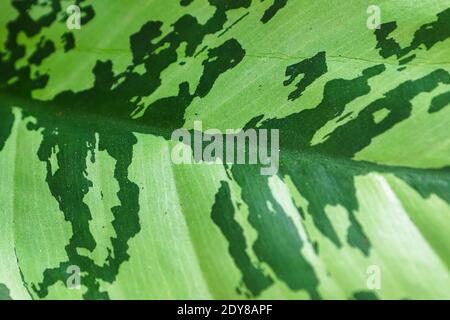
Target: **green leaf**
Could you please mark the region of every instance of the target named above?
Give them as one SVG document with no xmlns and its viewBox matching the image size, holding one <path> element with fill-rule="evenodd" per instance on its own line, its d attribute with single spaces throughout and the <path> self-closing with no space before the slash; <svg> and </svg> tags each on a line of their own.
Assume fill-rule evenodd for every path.
<svg viewBox="0 0 450 320">
<path fill-rule="evenodd" d="M 73 1 L 10 0 L 3 4 L 0 16 L 0 252 L 0 299 L 450 299 L 450 139 L 448 128 L 450 117 L 450 0 L 415 2 L 404 0 L 378 2 L 381 14 L 381 27 L 373 30 L 367 26 L 374 13 L 368 9 L 367 1 L 230 0 L 132 1 L 77 1 L 81 14 L 81 29 L 69 30 L 65 22 L 75 13 L 66 11 Z M 260 174 L 265 164 L 175 163 L 171 153 L 180 146 L 171 135 L 183 127 L 189 135 L 198 136 L 200 120 L 203 132 L 216 128 L 226 140 L 229 130 L 279 130 L 279 167 L 275 175 Z M 193 139 L 182 150 L 195 149 Z"/>
</svg>

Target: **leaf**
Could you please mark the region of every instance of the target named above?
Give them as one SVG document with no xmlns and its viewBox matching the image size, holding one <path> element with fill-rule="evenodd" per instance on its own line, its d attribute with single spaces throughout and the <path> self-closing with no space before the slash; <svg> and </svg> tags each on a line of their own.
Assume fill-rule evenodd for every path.
<svg viewBox="0 0 450 320">
<path fill-rule="evenodd" d="M 447 124 L 450 118 L 449 1 L 380 1 L 381 28 L 368 29 L 367 1 L 262 1 L 251 0 L 113 1 L 80 1 L 81 30 L 69 30 L 66 25 L 68 1 L 10 1 L 4 4 L 0 18 L 0 173 L 0 299 L 448 299 L 450 281 L 450 143 Z M 279 168 L 273 176 L 260 174 L 267 164 L 173 163 L 172 151 L 181 146 L 171 137 L 175 131 L 197 136 L 216 128 L 218 142 L 231 136 L 226 129 L 279 132 Z M 195 150 L 193 139 L 179 150 Z M 278 149 L 272 141 L 272 160 Z M 215 153 L 214 160 L 226 159 Z"/>
</svg>

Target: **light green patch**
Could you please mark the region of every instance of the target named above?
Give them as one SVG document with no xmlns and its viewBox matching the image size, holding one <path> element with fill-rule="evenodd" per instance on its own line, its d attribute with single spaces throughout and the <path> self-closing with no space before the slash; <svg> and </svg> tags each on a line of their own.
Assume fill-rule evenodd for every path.
<svg viewBox="0 0 450 320">
<path fill-rule="evenodd" d="M 97 244 L 96 248 L 92 254 L 84 254 L 94 260 L 97 265 L 102 265 L 108 256 L 108 248 L 111 248 L 111 238 L 116 236 L 112 224 L 114 219 L 111 208 L 120 204 L 117 194 L 119 190 L 119 185 L 115 179 L 111 179 L 114 175 L 115 161 L 108 155 L 106 151 L 99 151 L 98 144 L 94 150 L 95 158 L 94 164 L 88 159 L 87 178 L 93 183 L 93 187 L 89 191 L 83 200 L 89 207 L 92 217 L 90 224 L 90 231 L 94 238 Z M 89 153 L 88 158 L 92 156 Z"/>
<path fill-rule="evenodd" d="M 64 249 L 69 241 L 72 231 L 69 223 L 64 220 L 64 216 L 59 208 L 58 203 L 52 195 L 46 183 L 46 164 L 38 160 L 37 154 L 42 138 L 40 133 L 26 129 L 26 121 L 22 121 L 17 128 L 17 150 L 22 150 L 15 155 L 14 176 L 14 192 L 11 196 L 13 200 L 13 208 L 9 211 L 13 214 L 14 230 L 14 244 L 19 262 L 26 281 L 29 285 L 42 281 L 42 274 L 45 269 L 59 266 L 60 261 L 68 260 Z M 51 252 L 46 248 L 52 248 Z"/>
</svg>

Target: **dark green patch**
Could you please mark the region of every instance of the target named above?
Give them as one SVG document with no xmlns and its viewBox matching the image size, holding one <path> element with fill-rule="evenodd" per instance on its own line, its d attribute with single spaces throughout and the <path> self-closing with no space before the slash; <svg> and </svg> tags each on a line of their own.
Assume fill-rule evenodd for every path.
<svg viewBox="0 0 450 320">
<path fill-rule="evenodd" d="M 400 60 L 400 64 L 406 64 L 416 58 L 416 54 L 411 54 L 416 50 L 424 47 L 428 50 L 438 43 L 447 40 L 450 36 L 450 8 L 449 8 L 437 14 L 437 20 L 422 26 L 414 33 L 413 39 L 409 46 L 402 48 L 398 42 L 394 39 L 388 37 L 392 32 L 397 29 L 397 22 L 391 22 L 382 24 L 380 29 L 375 30 L 376 39 L 378 43 L 376 48 L 378 48 L 380 55 L 384 58 L 388 58 L 392 56 L 396 56 Z"/>
<path fill-rule="evenodd" d="M 221 186 L 215 198 L 215 202 L 212 208 L 211 217 L 214 222 L 220 229 L 229 243 L 229 251 L 238 268 L 242 271 L 242 280 L 245 285 L 253 296 L 257 296 L 265 289 L 271 285 L 273 281 L 269 276 L 265 275 L 261 269 L 253 264 L 246 251 L 247 249 L 247 245 L 243 230 L 239 223 L 234 219 L 235 213 L 231 197 L 230 190 L 228 183 L 222 180 Z"/>
<path fill-rule="evenodd" d="M 14 121 L 14 116 L 11 110 L 9 110 L 3 106 L 2 106 L 0 101 L 0 117 L 1 121 L 0 132 L 0 151 L 4 149 L 5 144 L 11 133 Z"/>
<path fill-rule="evenodd" d="M 3 300 L 12 300 L 12 298 L 10 296 L 10 292 L 7 286 L 3 284 L 0 283 L 0 301 Z"/>
<path fill-rule="evenodd" d="M 437 112 L 450 105 L 450 91 L 448 91 L 433 98 L 429 109 L 429 113 L 433 113 Z"/>
<path fill-rule="evenodd" d="M 64 52 L 66 52 L 66 53 L 74 48 L 75 48 L 75 40 L 74 36 L 72 32 L 67 32 L 63 34 L 61 38 L 64 45 Z"/>
<path fill-rule="evenodd" d="M 289 78 L 283 82 L 285 86 L 291 85 L 293 81 L 297 79 L 298 76 L 302 74 L 304 75 L 300 81 L 295 85 L 297 89 L 290 93 L 288 98 L 293 101 L 299 98 L 306 89 L 309 86 L 328 71 L 326 63 L 326 57 L 325 52 L 319 52 L 318 54 L 311 58 L 303 60 L 296 64 L 287 67 L 286 74 Z"/>
<path fill-rule="evenodd" d="M 268 184 L 268 177 L 260 175 L 260 171 L 257 166 L 245 165 L 236 165 L 231 168 L 233 179 L 238 183 L 242 190 L 241 197 L 248 206 L 249 214 L 248 220 L 253 227 L 257 232 L 257 238 L 253 246 L 254 251 L 259 260 L 269 265 L 279 279 L 285 283 L 291 289 L 295 291 L 302 290 L 306 290 L 310 295 L 312 299 L 319 299 L 320 297 L 318 290 L 319 281 L 314 270 L 310 264 L 302 254 L 303 242 L 293 221 L 285 212 L 273 196 Z"/>
<path fill-rule="evenodd" d="M 54 43 L 50 40 L 46 40 L 42 37 L 36 46 L 36 50 L 31 56 L 28 60 L 29 64 L 33 64 L 39 66 L 45 58 L 49 57 L 51 54 L 55 52 L 55 48 Z"/>
<path fill-rule="evenodd" d="M 245 55 L 245 50 L 241 46 L 238 41 L 234 39 L 230 39 L 217 48 L 210 49 L 208 53 L 208 58 L 203 62 L 204 70 L 198 86 L 195 95 L 201 97 L 205 97 L 209 93 L 218 77 L 222 74 L 224 70 L 228 70 L 233 68 L 241 62 Z"/>
<path fill-rule="evenodd" d="M 431 92 L 441 84 L 450 84 L 450 74 L 441 68 L 419 79 L 406 81 L 395 88 L 385 93 L 383 97 L 374 101 L 364 108 L 354 119 L 339 127 L 329 135 L 328 139 L 320 144 L 314 147 L 314 150 L 325 155 L 332 155 L 335 157 L 341 157 L 350 158 L 370 144 L 373 138 L 382 134 L 410 116 L 413 108 L 412 100 L 421 93 Z M 377 121 L 373 115 L 379 110 L 386 110 L 390 112 L 381 120 Z"/>
<path fill-rule="evenodd" d="M 358 291 L 360 292 L 355 292 L 353 295 L 353 299 L 360 300 L 379 300 L 377 294 L 371 291 Z"/>
<path fill-rule="evenodd" d="M 191 4 L 194 0 L 180 0 L 180 5 L 183 6 L 187 6 Z"/>
<path fill-rule="evenodd" d="M 285 7 L 288 1 L 289 0 L 273 0 L 273 4 L 265 11 L 261 20 L 264 24 L 268 22 L 284 7 Z"/>
<path fill-rule="evenodd" d="M 348 240 L 350 244 L 357 247 L 367 255 L 370 245 L 353 213 L 358 208 L 353 181 L 353 176 L 346 171 L 335 167 L 328 161 L 319 161 L 320 157 L 311 161 L 301 155 L 301 153 L 315 154 L 318 147 L 311 144 L 314 134 L 329 121 L 342 115 L 347 105 L 355 99 L 371 92 L 368 80 L 380 74 L 386 69 L 382 64 L 364 70 L 361 76 L 351 80 L 341 79 L 334 79 L 326 83 L 322 100 L 320 104 L 314 108 L 305 110 L 282 119 L 265 120 L 262 124 L 262 128 L 280 129 L 280 150 L 290 150 L 281 154 L 280 167 L 281 175 L 289 175 L 300 192 L 308 201 L 308 211 L 312 216 L 316 227 L 339 248 L 342 244 L 325 211 L 326 205 L 343 205 L 348 211 L 351 224 L 348 231 Z M 344 149 L 348 143 L 338 146 Z M 312 69 L 315 64 L 306 64 Z"/>
</svg>

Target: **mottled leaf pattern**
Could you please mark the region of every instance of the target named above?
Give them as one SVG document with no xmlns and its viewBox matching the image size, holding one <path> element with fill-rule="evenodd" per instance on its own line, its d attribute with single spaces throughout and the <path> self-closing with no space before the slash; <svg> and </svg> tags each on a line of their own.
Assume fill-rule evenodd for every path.
<svg viewBox="0 0 450 320">
<path fill-rule="evenodd" d="M 333 299 L 450 299 L 450 140 L 448 123 L 450 118 L 450 0 L 413 2 L 407 0 L 377 1 L 383 13 L 380 29 L 367 29 L 367 1 L 234 0 L 128 1 L 4 0 L 0 14 L 0 208 L 0 299 Z M 172 131 L 182 127 L 194 132 L 194 121 L 203 121 L 203 129 L 280 129 L 280 166 L 277 176 L 260 175 L 260 166 L 208 164 L 176 165 L 171 161 Z M 75 2 L 81 8 L 81 30 L 68 30 L 66 8 Z M 80 267 L 81 289 L 67 288 L 68 267 Z M 367 287 L 369 266 L 377 266 L 381 273 L 381 288 Z"/>
</svg>

